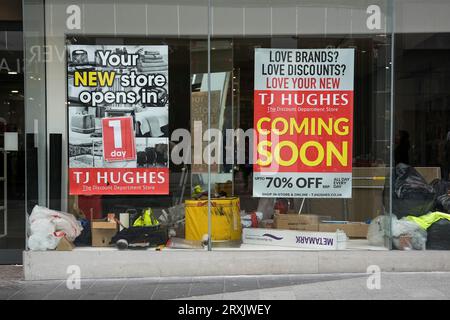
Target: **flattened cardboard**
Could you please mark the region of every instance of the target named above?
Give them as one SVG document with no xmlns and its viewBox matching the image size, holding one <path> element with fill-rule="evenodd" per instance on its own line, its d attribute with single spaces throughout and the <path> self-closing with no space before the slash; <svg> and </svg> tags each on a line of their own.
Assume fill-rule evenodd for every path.
<svg viewBox="0 0 450 320">
<path fill-rule="evenodd" d="M 72 251 L 75 247 L 75 245 L 65 237 L 62 237 L 59 242 L 55 250 L 58 251 Z"/>
<path fill-rule="evenodd" d="M 349 238 L 367 238 L 368 227 L 369 225 L 365 223 L 359 222 L 349 222 L 344 224 L 336 223 L 323 223 L 319 224 L 319 232 L 334 232 L 338 229 L 344 231 Z"/>
</svg>

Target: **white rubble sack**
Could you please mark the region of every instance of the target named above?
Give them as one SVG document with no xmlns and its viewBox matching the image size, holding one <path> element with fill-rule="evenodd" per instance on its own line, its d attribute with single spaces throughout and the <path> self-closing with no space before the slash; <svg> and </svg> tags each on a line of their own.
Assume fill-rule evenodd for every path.
<svg viewBox="0 0 450 320">
<path fill-rule="evenodd" d="M 391 226 L 393 244 L 395 248 L 400 249 L 400 237 L 404 235 L 411 237 L 412 249 L 419 250 L 425 250 L 427 236 L 427 232 L 421 228 L 418 224 L 404 219 L 398 220 L 395 215 L 391 215 L 389 220 L 389 215 L 382 215 L 373 219 L 369 226 L 367 239 L 370 245 L 379 246 L 383 246 L 385 237 L 389 234 L 389 227 L 388 223 L 390 222 Z"/>
<path fill-rule="evenodd" d="M 82 230 L 81 224 L 77 221 L 73 215 L 53 210 L 36 205 L 33 209 L 28 221 L 29 221 L 29 227 L 30 235 L 28 239 L 28 246 L 30 250 L 52 250 L 56 248 L 61 238 L 65 236 L 70 241 L 74 241 L 80 234 Z"/>
<path fill-rule="evenodd" d="M 384 238 L 386 234 L 385 230 L 386 228 L 387 221 L 386 216 L 382 215 L 380 215 L 373 219 L 370 224 L 368 228 L 368 233 L 367 238 L 370 245 L 377 246 L 383 246 L 384 244 Z"/>
</svg>

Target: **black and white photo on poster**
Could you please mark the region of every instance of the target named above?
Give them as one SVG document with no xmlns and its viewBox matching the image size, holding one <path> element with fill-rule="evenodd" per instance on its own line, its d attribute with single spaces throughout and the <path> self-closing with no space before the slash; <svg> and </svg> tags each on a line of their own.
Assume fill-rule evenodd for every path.
<svg viewBox="0 0 450 320">
<path fill-rule="evenodd" d="M 123 168 L 164 168 L 168 167 L 169 151 L 169 142 L 168 138 L 136 138 L 136 146 L 137 156 L 136 161 L 118 162 L 105 162 L 103 156 L 103 146 L 101 138 L 89 138 L 80 137 L 72 139 L 69 143 L 69 166 L 72 168 L 103 168 L 108 167 L 112 168 L 116 167 Z"/>
<path fill-rule="evenodd" d="M 168 138 L 136 138 L 137 164 L 137 168 L 149 168 L 153 167 L 155 168 L 168 166 L 169 148 L 169 142 Z"/>
<path fill-rule="evenodd" d="M 169 105 L 168 82 L 168 46 L 94 45 L 69 45 L 67 49 L 68 73 L 68 92 L 69 167 L 76 168 L 126 167 L 131 168 L 168 167 L 168 109 Z M 103 160 L 102 131 L 102 118 L 132 116 L 136 140 L 137 160 L 120 163 L 108 163 Z"/>
</svg>

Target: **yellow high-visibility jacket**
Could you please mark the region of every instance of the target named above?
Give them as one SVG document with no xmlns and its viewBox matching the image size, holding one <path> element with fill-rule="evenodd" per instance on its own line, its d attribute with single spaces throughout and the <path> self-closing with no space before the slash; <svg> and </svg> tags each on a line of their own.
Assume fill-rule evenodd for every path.
<svg viewBox="0 0 450 320">
<path fill-rule="evenodd" d="M 159 225 L 159 222 L 154 216 L 153 210 L 150 208 L 146 208 L 148 209 L 144 209 L 142 215 L 135 220 L 133 224 L 133 227 L 141 227 L 154 226 Z"/>
<path fill-rule="evenodd" d="M 445 219 L 450 220 L 450 214 L 439 212 L 432 212 L 425 215 L 423 215 L 419 217 L 411 216 L 407 216 L 406 219 L 410 221 L 412 221 L 418 224 L 422 229 L 426 230 L 434 223 L 441 219 Z"/>
</svg>

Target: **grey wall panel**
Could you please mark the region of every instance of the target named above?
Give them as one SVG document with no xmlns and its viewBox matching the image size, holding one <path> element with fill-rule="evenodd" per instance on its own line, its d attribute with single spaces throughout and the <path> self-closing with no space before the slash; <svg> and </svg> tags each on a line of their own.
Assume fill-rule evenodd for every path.
<svg viewBox="0 0 450 320">
<path fill-rule="evenodd" d="M 213 1 L 213 35 L 235 35 L 306 34 L 361 34 L 390 32 L 386 28 L 386 17 L 389 13 L 388 0 L 362 1 L 343 1 L 307 1 L 259 2 L 249 1 L 241 3 L 234 1 L 229 3 L 222 1 Z M 56 34 L 61 31 L 73 33 L 102 34 L 133 34 L 140 35 L 147 34 L 164 35 L 191 35 L 206 34 L 207 11 L 205 1 L 178 2 L 183 4 L 178 6 L 176 2 L 136 1 L 126 3 L 107 0 L 98 0 L 94 2 L 86 0 L 82 1 L 47 1 L 47 18 L 50 22 L 48 34 Z M 396 0 L 395 4 L 396 12 L 396 32 L 450 32 L 450 20 L 447 15 L 450 10 L 450 1 L 436 0 L 425 1 L 411 0 Z M 66 25 L 67 14 L 66 7 L 72 4 L 79 5 L 82 9 L 82 19 L 81 30 L 67 30 Z M 369 30 L 366 21 L 370 14 L 366 12 L 368 5 L 378 5 L 381 11 L 381 29 Z"/>
<path fill-rule="evenodd" d="M 297 6 L 287 6 L 285 7 L 274 7 L 272 10 L 272 34 L 279 34 L 283 35 L 285 34 L 292 35 L 296 35 L 297 27 Z"/>
<path fill-rule="evenodd" d="M 84 5 L 84 26 L 86 34 L 92 34 L 105 35 L 107 34 L 112 35 L 116 34 L 116 19 L 115 12 L 116 14 L 115 5 L 111 5 L 111 1 L 106 0 L 104 1 L 100 1 L 96 0 L 95 3 L 90 3 L 88 0 Z"/>
<path fill-rule="evenodd" d="M 417 33 L 436 32 L 450 32 L 450 21 L 449 17 L 450 13 L 450 1 L 438 0 L 421 1 L 407 0 L 397 0 L 395 9 L 396 15 L 396 32 L 403 33 L 412 33 L 419 32 Z"/>
<path fill-rule="evenodd" d="M 331 33 L 350 34 L 352 31 L 352 7 L 338 7 L 336 8 L 331 8 L 327 9 L 326 14 L 326 22 L 325 29 L 326 27 L 325 34 Z"/>
<path fill-rule="evenodd" d="M 245 35 L 259 35 L 263 34 L 267 35 L 271 35 L 271 7 L 247 7 L 244 12 L 245 18 Z"/>
<path fill-rule="evenodd" d="M 321 7 L 298 7 L 297 11 L 298 17 L 298 35 L 307 34 L 321 34 L 325 33 L 325 27 L 326 9 Z"/>
<path fill-rule="evenodd" d="M 212 23 L 213 23 L 212 30 L 213 36 L 222 35 L 233 35 L 242 36 L 244 33 L 244 9 L 241 7 L 232 7 L 214 6 L 212 9 L 212 16 L 213 14 Z"/>
<path fill-rule="evenodd" d="M 179 26 L 178 25 L 178 18 L 179 10 L 178 6 L 174 5 L 155 5 L 149 4 L 147 11 L 148 24 L 147 22 L 149 36 L 150 35 L 178 35 Z"/>
<path fill-rule="evenodd" d="M 116 28 L 117 34 L 126 35 L 147 35 L 147 8 L 145 4 L 129 3 L 116 4 L 116 14 L 117 24 Z"/>
<path fill-rule="evenodd" d="M 208 31 L 208 10 L 207 6 L 199 6 L 194 5 L 190 6 L 179 6 L 179 25 L 180 35 L 207 35 Z"/>
</svg>

